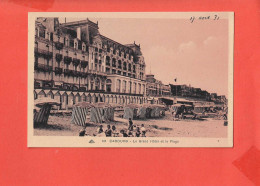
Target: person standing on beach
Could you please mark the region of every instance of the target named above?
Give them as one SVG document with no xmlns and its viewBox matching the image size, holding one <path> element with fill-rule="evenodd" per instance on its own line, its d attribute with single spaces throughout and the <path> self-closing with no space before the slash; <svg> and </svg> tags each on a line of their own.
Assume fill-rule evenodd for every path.
<svg viewBox="0 0 260 186">
<path fill-rule="evenodd" d="M 131 118 L 129 118 L 129 124 L 128 129 L 129 131 L 133 131 L 133 122 Z"/>
</svg>

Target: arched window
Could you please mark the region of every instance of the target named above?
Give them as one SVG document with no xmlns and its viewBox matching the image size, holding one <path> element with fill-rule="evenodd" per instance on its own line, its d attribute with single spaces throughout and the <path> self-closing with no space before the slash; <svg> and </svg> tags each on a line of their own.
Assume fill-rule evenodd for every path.
<svg viewBox="0 0 260 186">
<path fill-rule="evenodd" d="M 107 79 L 106 82 L 106 90 L 107 92 L 111 92 L 112 81 L 109 79 Z"/>
</svg>

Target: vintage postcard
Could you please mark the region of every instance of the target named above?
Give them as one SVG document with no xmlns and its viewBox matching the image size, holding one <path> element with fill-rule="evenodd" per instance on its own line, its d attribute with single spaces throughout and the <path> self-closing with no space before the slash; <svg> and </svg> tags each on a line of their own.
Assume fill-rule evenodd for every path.
<svg viewBox="0 0 260 186">
<path fill-rule="evenodd" d="M 28 14 L 28 147 L 233 147 L 233 55 L 234 33 L 234 12 L 153 12 L 103 13 L 99 12 L 73 13 L 34 12 Z"/>
</svg>

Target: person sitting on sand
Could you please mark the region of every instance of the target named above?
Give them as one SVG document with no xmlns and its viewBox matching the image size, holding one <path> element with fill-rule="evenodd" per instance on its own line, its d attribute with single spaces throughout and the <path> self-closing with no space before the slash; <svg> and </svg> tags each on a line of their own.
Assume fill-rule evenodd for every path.
<svg viewBox="0 0 260 186">
<path fill-rule="evenodd" d="M 112 129 L 112 136 L 114 137 L 118 137 L 119 134 L 118 131 L 117 131 L 115 126 L 113 124 Z"/>
<path fill-rule="evenodd" d="M 103 127 L 104 126 L 100 125 L 97 130 L 98 135 L 99 134 L 104 132 Z"/>
<path fill-rule="evenodd" d="M 141 137 L 146 137 L 146 130 L 144 126 L 144 124 L 142 124 L 141 127 Z"/>
<path fill-rule="evenodd" d="M 127 133 L 128 137 L 134 137 L 133 132 L 130 130 L 129 129 Z"/>
<path fill-rule="evenodd" d="M 85 136 L 86 130 L 86 128 L 84 128 L 79 131 L 79 136 Z"/>
<path fill-rule="evenodd" d="M 123 130 L 120 130 L 120 134 L 121 132 L 122 136 L 119 137 L 128 137 L 127 132 L 126 134 L 125 130 L 121 129 Z"/>
<path fill-rule="evenodd" d="M 106 137 L 111 137 L 112 135 L 112 131 L 110 125 L 107 125 L 107 128 L 105 132 Z"/>
<path fill-rule="evenodd" d="M 140 137 L 141 134 L 140 129 L 138 126 L 135 134 L 136 137 Z"/>
</svg>

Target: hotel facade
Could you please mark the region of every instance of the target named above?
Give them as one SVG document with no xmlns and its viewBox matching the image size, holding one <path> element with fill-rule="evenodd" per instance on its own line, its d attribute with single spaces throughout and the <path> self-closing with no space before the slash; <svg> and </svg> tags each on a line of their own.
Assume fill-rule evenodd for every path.
<svg viewBox="0 0 260 186">
<path fill-rule="evenodd" d="M 34 99 L 45 97 L 49 97 L 61 103 L 60 109 L 66 109 L 79 102 L 85 101 L 93 103 L 100 102 L 122 104 L 136 103 L 141 104 L 147 102 L 146 92 L 145 69 L 146 65 L 141 50 L 140 46 L 134 43 L 124 45 L 117 42 L 100 34 L 98 24 L 87 19 L 80 21 L 60 23 L 58 18 L 49 18 L 39 17 L 35 22 L 34 65 Z"/>
</svg>

